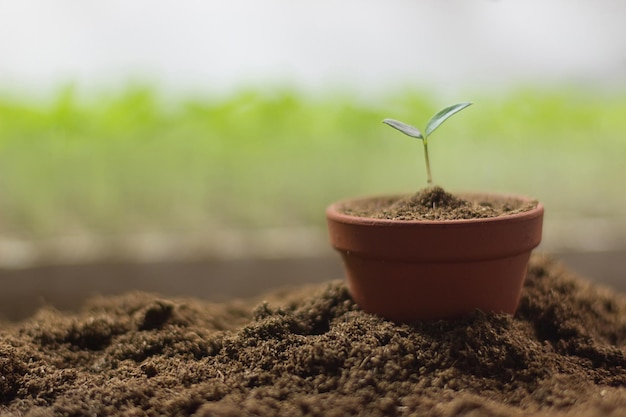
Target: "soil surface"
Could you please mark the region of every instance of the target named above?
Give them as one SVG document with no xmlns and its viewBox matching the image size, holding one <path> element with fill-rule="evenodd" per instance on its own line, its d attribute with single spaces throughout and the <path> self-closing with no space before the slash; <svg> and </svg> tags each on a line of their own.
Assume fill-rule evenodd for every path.
<svg viewBox="0 0 626 417">
<path fill-rule="evenodd" d="M 515 317 L 477 312 L 462 320 L 396 324 L 362 312 L 351 300 L 343 282 L 334 282 L 311 288 L 268 294 L 264 303 L 237 301 L 215 304 L 192 299 L 166 299 L 143 293 L 94 299 L 79 313 L 64 313 L 45 308 L 26 321 L 0 324 L 0 415 L 50 416 L 55 415 L 115 415 L 296 416 L 342 416 L 349 415 L 392 416 L 429 415 L 433 416 L 626 415 L 626 297 L 579 279 L 548 258 L 534 257 L 531 263 L 520 306 Z"/>
<path fill-rule="evenodd" d="M 396 196 L 356 200 L 349 205 L 344 205 L 341 212 L 354 216 L 381 219 L 404 220 L 457 220 L 487 218 L 491 218 L 528 211 L 537 206 L 536 200 L 531 202 L 509 197 L 482 195 L 455 195 L 447 192 L 439 186 L 424 189 L 413 195 L 405 196 Z"/>
</svg>

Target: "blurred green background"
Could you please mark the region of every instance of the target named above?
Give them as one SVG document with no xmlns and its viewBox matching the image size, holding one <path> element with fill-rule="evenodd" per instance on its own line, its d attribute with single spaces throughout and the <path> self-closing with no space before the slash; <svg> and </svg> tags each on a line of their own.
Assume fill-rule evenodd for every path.
<svg viewBox="0 0 626 417">
<path fill-rule="evenodd" d="M 343 276 L 340 260 L 328 245 L 324 211 L 335 200 L 361 195 L 415 192 L 427 185 L 422 145 L 381 123 L 391 117 L 421 127 L 441 108 L 464 100 L 475 104 L 454 117 L 432 135 L 429 148 L 434 181 L 449 191 L 500 192 L 533 196 L 545 204 L 543 239 L 538 252 L 549 252 L 576 272 L 624 291 L 623 260 L 626 247 L 626 59 L 626 2 L 615 0 L 494 1 L 466 0 L 300 2 L 239 0 L 173 2 L 165 0 L 60 1 L 0 2 L 0 317 L 27 317 L 43 304 L 76 309 L 86 297 L 138 290 L 216 300 L 257 295 L 277 287 L 302 285 Z"/>
<path fill-rule="evenodd" d="M 142 233 L 179 234 L 231 230 L 306 227 L 324 229 L 324 207 L 336 199 L 356 195 L 415 191 L 426 185 L 421 144 L 381 124 L 382 118 L 391 117 L 421 126 L 441 107 L 450 103 L 418 91 L 403 91 L 368 103 L 348 94 L 328 94 L 315 97 L 288 88 L 269 91 L 249 89 L 214 97 L 169 99 L 155 88 L 136 86 L 82 100 L 71 86 L 44 100 L 30 100 L 11 95 L 0 96 L 0 234 L 5 238 L 35 240 L 67 235 L 115 236 Z M 452 191 L 473 190 L 528 194 L 545 202 L 550 218 L 601 218 L 624 222 L 626 163 L 626 95 L 595 94 L 568 89 L 550 91 L 529 88 L 513 90 L 501 95 L 467 96 L 476 104 L 448 121 L 430 140 L 434 181 Z"/>
</svg>

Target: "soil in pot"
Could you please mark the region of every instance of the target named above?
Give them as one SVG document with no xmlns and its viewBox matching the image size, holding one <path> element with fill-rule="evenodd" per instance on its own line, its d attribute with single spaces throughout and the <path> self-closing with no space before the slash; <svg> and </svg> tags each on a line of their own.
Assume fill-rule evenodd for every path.
<svg viewBox="0 0 626 417">
<path fill-rule="evenodd" d="M 26 321 L 0 325 L 0 414 L 36 416 L 88 415 L 325 416 L 367 415 L 372 416 L 430 415 L 434 416 L 625 415 L 626 404 L 626 297 L 577 278 L 547 258 L 533 257 L 519 308 L 515 316 L 475 313 L 461 320 L 397 324 L 359 310 L 342 282 L 268 295 L 269 303 L 235 302 L 212 304 L 196 300 L 166 299 L 140 293 L 92 300 L 81 313 L 64 313 L 45 308 Z"/>
<path fill-rule="evenodd" d="M 441 187 L 436 186 L 423 189 L 412 195 L 403 195 L 357 200 L 353 201 L 350 206 L 344 206 L 342 212 L 348 215 L 378 219 L 403 220 L 426 220 L 431 221 L 475 219 L 480 219 L 496 217 L 528 211 L 537 206 L 537 201 L 524 201 L 517 198 L 493 195 L 455 195 L 447 192 Z"/>
</svg>

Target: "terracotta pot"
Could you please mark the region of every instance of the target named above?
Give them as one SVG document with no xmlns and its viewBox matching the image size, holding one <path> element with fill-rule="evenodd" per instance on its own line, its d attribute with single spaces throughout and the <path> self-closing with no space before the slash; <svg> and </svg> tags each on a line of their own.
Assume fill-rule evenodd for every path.
<svg viewBox="0 0 626 417">
<path fill-rule="evenodd" d="M 477 309 L 487 312 L 515 313 L 526 274 L 531 251 L 540 243 L 544 209 L 542 204 L 527 212 L 486 219 L 439 221 L 402 221 L 366 218 L 342 214 L 339 210 L 355 200 L 348 200 L 332 204 L 326 211 L 331 244 L 342 256 L 350 292 L 354 300 L 363 310 L 399 322 L 432 319 L 458 318 Z M 526 201 L 531 200 L 524 197 L 516 197 Z"/>
</svg>

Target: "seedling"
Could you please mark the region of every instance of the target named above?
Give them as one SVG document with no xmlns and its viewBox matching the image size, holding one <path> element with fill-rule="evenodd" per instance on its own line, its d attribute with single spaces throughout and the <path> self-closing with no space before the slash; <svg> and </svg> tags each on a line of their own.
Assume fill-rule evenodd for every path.
<svg viewBox="0 0 626 417">
<path fill-rule="evenodd" d="M 432 178 L 427 144 L 428 145 L 427 139 L 443 122 L 453 115 L 474 103 L 468 102 L 464 102 L 447 107 L 441 110 L 432 117 L 428 122 L 425 129 L 424 134 L 415 127 L 393 119 L 386 119 L 382 122 L 392 127 L 413 138 L 421 139 L 423 142 L 428 184 L 432 184 Z"/>
</svg>

